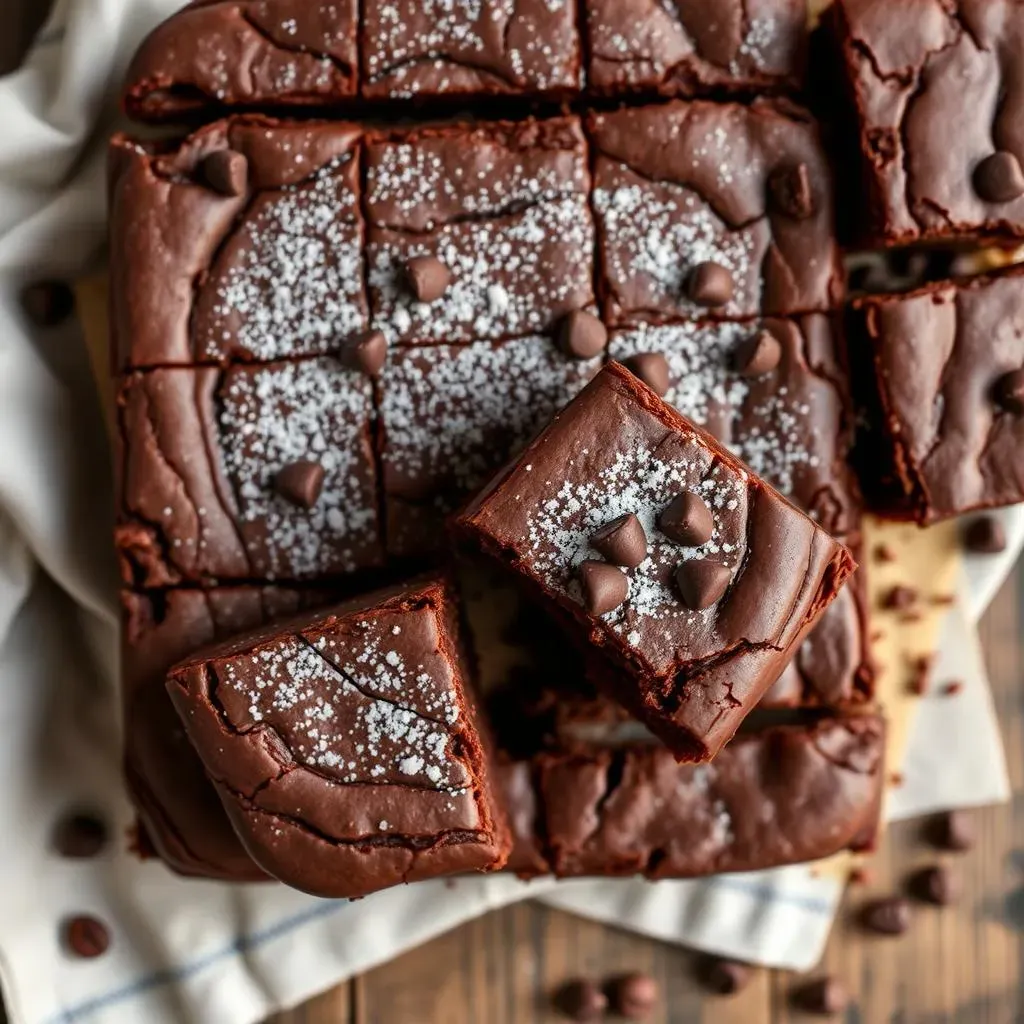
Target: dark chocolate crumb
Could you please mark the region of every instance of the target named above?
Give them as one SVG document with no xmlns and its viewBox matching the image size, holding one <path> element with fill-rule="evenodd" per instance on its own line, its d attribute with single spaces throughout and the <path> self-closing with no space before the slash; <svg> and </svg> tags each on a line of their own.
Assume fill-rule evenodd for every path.
<svg viewBox="0 0 1024 1024">
<path fill-rule="evenodd" d="M 947 683 L 943 688 L 942 692 L 944 696 L 953 696 L 961 692 L 963 688 L 963 682 L 955 680 Z"/>
<path fill-rule="evenodd" d="M 914 588 L 904 585 L 896 585 L 889 590 L 883 599 L 883 607 L 888 609 L 904 611 L 912 607 L 918 601 L 918 591 Z"/>
<path fill-rule="evenodd" d="M 560 987 L 555 993 L 552 1000 L 554 1006 L 561 1014 L 573 1021 L 584 1022 L 596 1021 L 605 1015 L 608 1005 L 608 998 L 598 985 L 589 979 L 582 978 L 571 981 Z"/>
<path fill-rule="evenodd" d="M 64 927 L 64 940 L 69 951 L 82 958 L 95 958 L 105 953 L 110 945 L 110 934 L 106 924 L 91 915 L 78 915 L 68 920 Z"/>
<path fill-rule="evenodd" d="M 748 964 L 711 955 L 703 957 L 698 961 L 698 977 L 704 987 L 710 991 L 722 995 L 732 995 L 742 990 L 749 983 L 753 972 Z"/>
<path fill-rule="evenodd" d="M 640 973 L 632 973 L 613 979 L 605 985 L 605 990 L 613 1011 L 628 1020 L 635 1021 L 643 1021 L 653 1012 L 659 1001 L 659 986 L 653 977 Z"/>
<path fill-rule="evenodd" d="M 794 992 L 793 1000 L 797 1007 L 809 1013 L 822 1016 L 836 1015 L 844 1011 L 849 1003 L 849 996 L 845 987 L 839 980 L 830 976 L 826 976 L 803 985 Z"/>
<path fill-rule="evenodd" d="M 888 544 L 883 543 L 876 546 L 874 553 L 875 560 L 882 564 L 886 564 L 895 562 L 897 557 L 896 554 Z"/>
<path fill-rule="evenodd" d="M 1007 541 L 1004 528 L 1000 520 L 990 515 L 983 515 L 970 521 L 964 532 L 963 538 L 966 549 L 972 553 L 979 554 L 996 554 L 1005 550 Z"/>
<path fill-rule="evenodd" d="M 105 823 L 94 815 L 83 813 L 73 813 L 62 819 L 58 824 L 54 833 L 54 848 L 61 856 L 71 859 L 88 859 L 96 856 L 102 851 L 108 840 L 108 832 Z"/>
<path fill-rule="evenodd" d="M 27 285 L 21 292 L 21 301 L 23 309 L 32 323 L 39 327 L 55 327 L 68 318 L 74 309 L 74 294 L 70 286 L 65 282 L 53 280 L 46 280 Z"/>
<path fill-rule="evenodd" d="M 911 922 L 911 908 L 907 900 L 898 896 L 892 896 L 870 901 L 862 908 L 860 918 L 865 928 L 878 934 L 889 935 L 901 935 L 907 931 Z"/>
<path fill-rule="evenodd" d="M 975 832 L 974 819 L 967 810 L 957 809 L 936 816 L 931 822 L 930 830 L 934 844 L 941 848 L 959 852 L 972 848 L 975 842 Z"/>
<path fill-rule="evenodd" d="M 961 891 L 960 880 L 952 869 L 943 865 L 939 865 L 923 869 L 911 877 L 908 887 L 909 892 L 918 899 L 941 906 L 951 905 L 958 899 Z"/>
</svg>

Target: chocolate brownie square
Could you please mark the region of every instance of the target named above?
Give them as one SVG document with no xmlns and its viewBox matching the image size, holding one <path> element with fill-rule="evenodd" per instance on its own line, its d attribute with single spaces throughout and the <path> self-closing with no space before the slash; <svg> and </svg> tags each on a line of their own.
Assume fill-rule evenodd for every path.
<svg viewBox="0 0 1024 1024">
<path fill-rule="evenodd" d="M 807 30 L 807 0 L 583 0 L 588 36 L 588 88 L 599 94 L 615 96 L 636 92 L 675 96 L 689 96 L 716 91 L 755 93 L 796 90 L 801 84 L 806 52 Z"/>
<path fill-rule="evenodd" d="M 303 0 L 195 0 L 160 24 L 144 41 L 128 66 L 122 100 L 129 116 L 148 121 L 172 120 L 214 108 L 332 104 L 354 96 L 357 90 L 357 42 L 358 8 L 356 0 L 331 0 L 330 4 Z"/>
<path fill-rule="evenodd" d="M 662 324 L 641 323 L 611 332 L 608 355 L 643 372 L 642 360 L 662 356 L 664 399 L 717 438 L 757 473 L 834 536 L 856 547 L 860 526 L 860 496 L 847 461 L 853 437 L 853 418 L 845 368 L 829 316 L 812 313 L 803 317 L 745 322 L 679 321 Z M 864 595 L 859 574 L 834 600 L 762 703 L 790 705 L 811 702 L 833 706 L 868 696 L 872 689 L 864 639 Z"/>
<path fill-rule="evenodd" d="M 610 363 L 455 521 L 459 536 L 506 565 L 590 653 L 600 684 L 663 740 L 680 760 L 703 761 L 713 757 L 777 678 L 803 638 L 855 566 L 848 551 L 740 463 L 712 437 L 679 414 L 618 363 Z"/>
<path fill-rule="evenodd" d="M 429 128 L 382 137 L 367 143 L 367 192 L 369 285 L 374 324 L 393 343 L 451 343 L 502 339 L 552 331 L 567 314 L 592 306 L 593 227 L 588 206 L 589 179 L 585 141 L 577 118 L 556 118 L 543 121 Z"/>
<path fill-rule="evenodd" d="M 861 479 L 870 501 L 882 514 L 929 523 L 972 510 L 1014 504 L 1024 500 L 1024 278 L 1024 269 L 1014 267 L 1005 272 L 963 280 L 927 285 L 910 293 L 859 298 L 850 316 L 851 352 L 861 355 L 862 394 L 867 407 L 873 410 L 858 446 L 857 460 L 865 469 Z"/>
<path fill-rule="evenodd" d="M 362 29 L 360 34 L 363 80 L 362 93 L 366 98 L 457 97 L 504 95 L 531 97 L 571 95 L 580 85 L 580 46 L 576 25 L 576 6 L 573 0 L 476 0 L 470 3 L 447 0 L 364 0 Z"/>
<path fill-rule="evenodd" d="M 284 123 L 260 117 L 236 117 L 209 125 L 171 149 L 143 146 L 121 135 L 111 142 L 110 214 L 113 359 L 115 370 L 281 358 L 337 352 L 368 326 L 368 307 L 362 279 L 363 230 L 359 214 L 358 128 L 342 123 Z"/>
<path fill-rule="evenodd" d="M 509 841 L 505 819 L 492 792 L 488 763 L 459 646 L 455 600 L 442 581 L 425 579 L 382 591 L 206 649 L 170 671 L 167 690 L 243 844 L 259 867 L 287 884 L 322 897 L 357 897 L 394 884 L 466 871 L 499 869 L 508 857 Z"/>
<path fill-rule="evenodd" d="M 803 111 L 781 101 L 758 100 L 751 104 L 672 101 L 666 104 L 593 114 L 587 128 L 595 152 L 593 200 L 600 242 L 600 286 L 607 322 L 618 325 L 631 319 L 729 319 L 830 310 L 841 301 L 843 277 L 834 235 L 831 174 L 813 121 Z"/>
<path fill-rule="evenodd" d="M 1024 106 L 1020 68 L 1024 36 L 1024 7 L 1012 0 L 922 0 L 912 3 L 877 0 L 836 0 L 823 19 L 827 65 L 839 76 L 857 133 L 856 147 L 864 193 L 857 241 L 882 247 L 928 240 L 992 238 L 1024 239 L 1024 151 L 1019 126 Z"/>
<path fill-rule="evenodd" d="M 148 843 L 167 865 L 181 874 L 235 881 L 257 881 L 266 877 L 243 849 L 168 697 L 165 686 L 167 672 L 174 664 L 205 645 L 294 614 L 302 607 L 330 600 L 325 593 L 278 587 L 245 586 L 208 589 L 179 589 L 145 594 L 123 591 L 121 597 L 123 623 L 121 688 L 125 778 Z"/>
<path fill-rule="evenodd" d="M 561 876 L 644 876 L 651 879 L 698 877 L 727 872 L 759 870 L 820 859 L 847 848 L 864 849 L 872 846 L 877 829 L 884 781 L 884 722 L 874 715 L 823 720 L 819 724 L 778 727 L 739 735 L 708 765 L 677 764 L 668 749 L 653 743 L 604 744 L 585 742 L 537 754 L 529 760 L 510 763 L 501 769 L 515 841 L 508 868 L 525 877 L 551 873 Z"/>
<path fill-rule="evenodd" d="M 117 407 L 120 479 L 117 542 L 125 585 L 144 588 L 218 580 L 306 580 L 380 566 L 383 556 L 377 509 L 377 476 L 372 445 L 372 391 L 370 379 L 329 358 L 228 368 L 170 368 L 129 375 L 121 381 Z"/>
<path fill-rule="evenodd" d="M 434 553 L 444 541 L 443 519 L 498 469 L 567 403 L 600 367 L 600 358 L 577 360 L 565 354 L 548 338 L 535 336 L 500 342 L 482 342 L 461 346 L 420 346 L 394 351 L 379 379 L 380 449 L 382 481 L 385 497 L 387 549 L 391 556 L 413 556 Z"/>
</svg>

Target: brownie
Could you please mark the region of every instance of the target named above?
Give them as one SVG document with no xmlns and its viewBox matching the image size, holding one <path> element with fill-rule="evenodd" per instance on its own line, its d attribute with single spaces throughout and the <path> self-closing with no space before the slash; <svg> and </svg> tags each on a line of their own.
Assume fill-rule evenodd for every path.
<svg viewBox="0 0 1024 1024">
<path fill-rule="evenodd" d="M 444 539 L 443 520 L 535 434 L 575 394 L 600 367 L 600 359 L 571 359 L 548 338 L 535 336 L 501 342 L 482 342 L 461 346 L 420 346 L 395 351 L 379 379 L 381 438 L 381 471 L 385 500 L 387 548 L 390 556 L 423 556 L 438 551 Z"/>
<path fill-rule="evenodd" d="M 617 325 L 639 317 L 650 320 L 714 318 L 728 319 L 829 310 L 840 303 L 843 277 L 834 236 L 831 174 L 812 119 L 796 107 L 780 101 L 758 100 L 750 104 L 673 101 L 668 103 L 590 115 L 587 128 L 595 151 L 593 200 L 600 242 L 600 285 L 607 322 Z"/>
<path fill-rule="evenodd" d="M 616 97 L 634 92 L 673 96 L 688 96 L 711 92 L 760 93 L 798 89 L 802 81 L 807 41 L 807 0 L 675 0 L 669 4 L 659 0 L 583 0 L 589 42 L 587 85 L 592 92 Z"/>
<path fill-rule="evenodd" d="M 879 717 L 864 715 L 799 726 L 783 726 L 738 736 L 708 765 L 681 765 L 660 744 L 632 742 L 614 745 L 585 742 L 501 766 L 515 842 L 507 867 L 525 877 L 554 873 L 559 876 L 644 876 L 651 879 L 682 878 L 766 868 L 815 860 L 847 848 L 860 849 L 872 846 L 877 827 L 884 779 L 884 726 Z"/>
<path fill-rule="evenodd" d="M 453 526 L 463 541 L 497 559 L 560 620 L 593 659 L 603 686 L 665 742 L 680 760 L 701 761 L 712 758 L 781 673 L 797 646 L 855 567 L 848 551 L 738 461 L 712 437 L 679 414 L 619 364 L 611 362 L 460 515 Z"/>
<path fill-rule="evenodd" d="M 1008 505 L 1024 501 L 1024 355 L 1024 270 L 1018 268 L 967 280 L 931 284 L 905 294 L 866 297 L 855 301 L 850 319 L 851 351 L 862 355 L 860 378 L 865 402 L 873 411 L 859 446 L 858 460 L 866 469 L 861 478 L 869 500 L 880 513 L 925 524 L 976 509 Z"/>
<path fill-rule="evenodd" d="M 182 874 L 235 881 L 259 880 L 266 877 L 245 851 L 234 832 L 173 707 L 165 689 L 166 672 L 175 663 L 206 644 L 293 614 L 320 595 L 285 588 L 248 586 L 206 590 L 182 589 L 145 594 L 123 591 L 121 597 L 123 617 L 121 685 L 125 778 L 148 843 L 167 865 Z"/>
<path fill-rule="evenodd" d="M 542 121 L 428 128 L 371 139 L 367 144 L 368 279 L 374 324 L 391 342 L 412 343 L 498 340 L 554 330 L 565 315 L 594 305 L 592 273 L 594 234 L 588 206 L 589 179 L 586 146 L 578 119 L 566 117 Z M 413 259 L 440 263 L 438 290 L 427 294 L 413 288 L 409 271 Z"/>
<path fill-rule="evenodd" d="M 161 23 L 143 42 L 129 66 L 124 83 L 123 102 L 130 117 L 161 122 L 208 110 L 212 107 L 237 107 L 334 104 L 357 93 L 357 44 L 358 6 L 355 0 L 331 0 L 330 4 L 303 0 L 196 0 Z"/>
<path fill-rule="evenodd" d="M 1024 34 L 1024 8 L 1014 0 L 923 0 L 911 3 L 881 0 L 836 0 L 824 18 L 826 61 L 838 78 L 850 112 L 848 123 L 855 132 L 863 190 L 858 242 L 886 246 L 929 240 L 1024 237 L 1024 152 L 1019 129 L 1024 103 L 1020 65 Z"/>
<path fill-rule="evenodd" d="M 359 212 L 358 129 L 343 123 L 286 123 L 253 116 L 221 120 L 193 134 L 173 149 L 146 148 L 120 135 L 110 145 L 110 201 L 112 350 L 115 370 L 159 366 L 261 360 L 336 352 L 368 326 L 368 307 L 362 279 L 363 232 Z"/>
<path fill-rule="evenodd" d="M 488 763 L 460 652 L 453 596 L 442 581 L 426 579 L 370 594 L 282 625 L 268 627 L 202 651 L 170 671 L 167 690 L 244 846 L 261 869 L 289 885 L 322 897 L 358 897 L 394 884 L 467 871 L 496 869 L 504 865 L 510 844 L 505 821 L 492 793 Z"/>
<path fill-rule="evenodd" d="M 363 95 L 368 98 L 394 98 L 481 97 L 507 95 L 530 97 L 570 95 L 579 88 L 581 59 L 574 0 L 476 0 L 472 3 L 453 3 L 449 0 L 364 0 L 360 38 Z"/>
<path fill-rule="evenodd" d="M 380 566 L 383 556 L 377 509 L 376 474 L 371 438 L 372 399 L 370 378 L 328 358 L 228 368 L 171 368 L 129 375 L 121 381 L 117 398 L 118 444 L 120 486 L 116 540 L 125 585 L 147 588 L 215 580 L 306 580 Z M 309 493 L 293 493 L 291 475 L 308 476 Z"/>
</svg>

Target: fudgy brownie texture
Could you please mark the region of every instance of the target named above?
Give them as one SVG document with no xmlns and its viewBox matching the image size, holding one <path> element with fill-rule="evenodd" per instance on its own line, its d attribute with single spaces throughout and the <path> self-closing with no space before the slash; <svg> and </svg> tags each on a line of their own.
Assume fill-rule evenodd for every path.
<svg viewBox="0 0 1024 1024">
<path fill-rule="evenodd" d="M 1019 125 L 1024 104 L 1024 78 L 1019 71 L 1024 43 L 1024 8 L 1014 0 L 836 0 L 823 18 L 825 60 L 838 72 L 857 130 L 863 192 L 858 242 L 882 246 L 929 240 L 1024 237 L 1024 146 Z"/>
<path fill-rule="evenodd" d="M 369 98 L 525 96 L 530 97 L 568 95 L 579 91 L 581 58 L 574 0 L 476 0 L 472 3 L 452 3 L 448 0 L 363 0 L 361 37 L 362 95 Z"/>
<path fill-rule="evenodd" d="M 167 690 L 241 840 L 256 863 L 279 880 L 315 895 L 354 898 L 393 884 L 471 870 L 503 867 L 510 846 L 506 823 L 492 793 L 487 762 L 460 654 L 452 596 L 441 581 L 423 580 L 365 596 L 286 625 L 268 627 L 201 652 L 170 671 Z"/>
<path fill-rule="evenodd" d="M 387 549 L 390 556 L 417 556 L 438 551 L 444 544 L 444 520 L 579 391 L 602 364 L 599 358 L 572 360 L 549 337 L 535 336 L 500 342 L 480 342 L 468 345 L 418 346 L 394 351 L 378 380 L 381 472 L 385 501 Z"/>
<path fill-rule="evenodd" d="M 860 526 L 860 496 L 847 461 L 853 436 L 853 419 L 846 370 L 829 317 L 820 314 L 745 322 L 676 321 L 662 324 L 641 323 L 611 332 L 609 357 L 623 362 L 653 353 L 664 356 L 667 372 L 664 399 L 710 433 L 833 536 L 856 548 Z M 862 580 L 858 574 L 828 608 L 761 704 L 823 703 L 834 706 L 869 696 L 873 687 L 864 638 L 865 613 Z"/>
<path fill-rule="evenodd" d="M 587 128 L 595 153 L 593 203 L 600 242 L 600 287 L 606 322 L 619 325 L 632 319 L 730 319 L 829 310 L 842 299 L 843 277 L 834 235 L 831 175 L 815 124 L 806 113 L 782 101 L 757 100 L 751 104 L 678 101 L 590 115 Z"/>
<path fill-rule="evenodd" d="M 611 96 L 653 92 L 668 96 L 688 96 L 714 91 L 760 93 L 798 89 L 803 79 L 807 35 L 807 0 L 583 0 L 588 42 L 588 89 Z"/>
<path fill-rule="evenodd" d="M 132 374 L 122 380 L 117 399 L 120 490 L 116 539 L 124 583 L 146 588 L 214 580 L 304 580 L 341 575 L 382 565 L 383 555 L 377 508 L 377 485 L 371 433 L 372 401 L 370 378 L 328 358 L 227 368 L 175 368 Z M 295 474 L 306 487 L 292 486 Z"/>
<path fill-rule="evenodd" d="M 237 107 L 332 104 L 357 95 L 357 48 L 358 6 L 355 0 L 331 0 L 330 4 L 303 0 L 196 0 L 160 24 L 139 47 L 126 74 L 123 103 L 129 116 L 145 120 L 168 120 L 218 107 Z"/>
<path fill-rule="evenodd" d="M 620 365 L 612 362 L 549 425 L 458 517 L 454 526 L 459 537 L 505 564 L 590 653 L 600 683 L 665 742 L 680 760 L 701 761 L 713 758 L 751 709 L 777 679 L 797 646 L 855 566 L 849 552 L 742 465 L 707 434 L 670 407 Z"/>
<path fill-rule="evenodd" d="M 584 138 L 577 118 L 557 118 L 541 121 L 427 128 L 367 141 L 368 282 L 375 326 L 393 343 L 452 343 L 501 339 L 552 331 L 567 314 L 594 305 L 592 278 L 594 233 L 587 200 L 590 182 Z M 409 272 L 410 260 L 438 261 L 444 268 L 436 295 L 418 295 Z"/>
<path fill-rule="evenodd" d="M 860 353 L 859 388 L 870 411 L 857 453 L 867 498 L 881 513 L 928 523 L 975 509 L 1019 503 L 1024 497 L 1024 274 L 1020 269 L 926 287 L 904 294 L 863 298 L 854 303 L 850 317 L 851 353 Z"/>
<path fill-rule="evenodd" d="M 251 586 L 202 590 L 193 588 L 143 594 L 122 591 L 122 717 L 125 737 L 124 766 L 129 792 L 140 818 L 141 844 L 151 846 L 163 861 L 179 873 L 235 881 L 259 880 L 266 877 L 243 849 L 169 699 L 165 686 L 167 671 L 173 664 L 207 644 L 297 613 L 301 607 L 329 600 L 322 592 Z"/>
<path fill-rule="evenodd" d="M 585 741 L 502 765 L 501 772 L 515 841 L 507 867 L 525 877 L 551 873 L 561 876 L 645 876 L 652 879 L 693 877 L 726 872 L 755 870 L 818 859 L 847 848 L 862 849 L 874 843 L 883 786 L 884 725 L 877 716 L 864 716 L 825 720 L 815 725 L 778 727 L 738 736 L 708 765 L 679 765 L 665 747 L 630 740 L 619 744 Z"/>
<path fill-rule="evenodd" d="M 363 232 L 359 209 L 358 128 L 342 123 L 286 123 L 253 116 L 221 120 L 191 135 L 173 150 L 148 149 L 120 135 L 113 138 L 110 160 L 110 199 L 112 351 L 115 370 L 162 366 L 273 359 L 335 352 L 368 327 L 368 308 L 362 276 Z"/>
</svg>

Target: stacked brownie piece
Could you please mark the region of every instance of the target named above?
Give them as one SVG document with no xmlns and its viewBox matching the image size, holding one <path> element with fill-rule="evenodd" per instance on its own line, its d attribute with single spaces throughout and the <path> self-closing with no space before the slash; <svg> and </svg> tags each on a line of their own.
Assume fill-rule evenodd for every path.
<svg viewBox="0 0 1024 1024">
<path fill-rule="evenodd" d="M 804 4 L 790 0 L 702 3 L 377 3 L 199 0 L 164 23 L 139 50 L 125 87 L 128 113 L 149 121 L 200 117 L 208 122 L 174 143 L 114 138 L 111 157 L 112 325 L 120 475 L 117 534 L 125 616 L 124 699 L 127 780 L 140 814 L 140 845 L 183 873 L 237 880 L 271 876 L 324 895 L 358 895 L 397 881 L 503 864 L 508 852 L 503 803 L 517 840 L 510 865 L 521 873 L 690 875 L 792 862 L 871 842 L 881 790 L 884 730 L 872 707 L 862 586 L 849 576 L 860 539 L 860 496 L 847 463 L 852 429 L 846 358 L 835 326 L 844 297 L 830 172 L 814 119 L 784 96 L 802 81 L 806 39 Z M 562 680 L 541 686 L 543 706 L 561 708 L 557 728 L 519 706 L 520 734 L 492 715 L 504 754 L 494 755 L 475 706 L 447 561 L 446 521 L 462 507 L 454 532 L 469 549 L 499 558 L 579 654 Z M 787 725 L 730 738 L 755 704 L 812 710 Z M 457 119 L 398 123 L 412 111 L 441 116 L 459 108 Z M 282 119 L 288 107 L 332 120 Z"/>
</svg>

